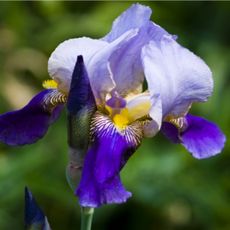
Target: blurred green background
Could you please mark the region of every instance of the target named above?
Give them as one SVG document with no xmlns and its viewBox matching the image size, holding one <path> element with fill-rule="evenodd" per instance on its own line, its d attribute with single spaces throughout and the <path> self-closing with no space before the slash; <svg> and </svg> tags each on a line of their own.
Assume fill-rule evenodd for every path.
<svg viewBox="0 0 230 230">
<path fill-rule="evenodd" d="M 199 229 L 211 229 L 226 230 L 230 229 L 230 147 L 227 142 L 225 149 L 221 155 L 205 160 L 199 161 L 191 157 L 182 146 L 171 144 L 160 134 L 152 139 L 146 139 L 122 172 L 122 178 L 126 188 L 133 192 L 133 196 L 126 204 L 105 206 L 97 210 L 94 217 L 93 229 L 98 230 L 130 229 L 134 230 L 143 229 Z M 83 36 L 99 38 L 106 34 L 110 29 L 112 21 L 124 10 L 130 6 L 133 2 L 42 2 L 0 2 L 0 113 L 19 108 L 26 104 L 31 97 L 42 89 L 41 85 L 42 81 L 48 78 L 47 67 L 48 57 L 58 44 L 66 39 Z M 66 126 L 65 111 L 60 118 L 49 130 L 48 134 L 41 140 L 34 145 L 14 148 L 0 144 L 0 230 L 17 229 L 23 229 L 24 201 L 24 185 L 29 186 L 40 205 L 48 217 L 53 230 L 71 230 L 80 228 L 80 216 L 78 204 L 65 179 L 65 169 L 67 161 Z M 206 104 L 195 104 L 192 109 L 193 113 L 207 118 L 219 124 L 227 137 L 230 133 L 230 90 L 229 86 L 230 82 L 230 4 L 226 2 L 142 2 L 151 7 L 154 11 L 152 19 L 171 33 L 179 36 L 178 41 L 203 58 L 212 69 L 215 83 L 215 89 L 213 95 Z"/>
</svg>

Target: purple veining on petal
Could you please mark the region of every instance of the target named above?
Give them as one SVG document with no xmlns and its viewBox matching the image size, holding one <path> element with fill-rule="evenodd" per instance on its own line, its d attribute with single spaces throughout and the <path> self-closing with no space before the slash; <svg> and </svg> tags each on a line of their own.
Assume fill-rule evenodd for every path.
<svg viewBox="0 0 230 230">
<path fill-rule="evenodd" d="M 172 124 L 168 122 L 163 122 L 162 125 L 161 130 L 164 135 L 170 140 L 174 143 L 181 143 L 180 139 L 179 138 L 179 130 Z"/>
<path fill-rule="evenodd" d="M 101 124 L 103 124 L 102 126 L 95 128 L 98 130 L 93 134 L 94 140 L 91 147 L 88 152 L 85 159 L 83 168 L 82 177 L 78 188 L 77 189 L 76 194 L 79 198 L 80 205 L 84 206 L 93 207 L 97 207 L 103 204 L 114 203 L 121 203 L 126 201 L 131 195 L 131 193 L 126 191 L 121 182 L 119 173 L 122 168 L 133 153 L 137 146 L 135 142 L 128 140 L 126 136 L 119 133 L 114 126 L 112 122 L 108 123 L 107 124 L 105 119 Z"/>
<path fill-rule="evenodd" d="M 183 132 L 181 134 L 182 143 L 189 152 L 191 152 L 194 157 L 199 159 L 206 158 L 213 156 L 219 153 L 220 153 L 224 146 L 225 140 L 226 140 L 225 136 L 216 124 L 206 120 L 203 118 L 191 115 L 187 115 L 186 117 L 188 124 L 188 125 L 187 129 Z"/>
<path fill-rule="evenodd" d="M 51 104 L 46 104 L 50 101 L 46 99 L 55 92 L 53 91 L 55 90 L 49 89 L 43 91 L 39 93 L 24 107 L 22 109 L 10 112 L 0 115 L 0 141 L 4 142 L 4 143 L 12 146 L 30 144 L 35 142 L 39 139 L 43 137 L 47 131 L 50 124 L 54 122 L 58 117 L 62 108 L 62 104 L 55 107 Z"/>
</svg>

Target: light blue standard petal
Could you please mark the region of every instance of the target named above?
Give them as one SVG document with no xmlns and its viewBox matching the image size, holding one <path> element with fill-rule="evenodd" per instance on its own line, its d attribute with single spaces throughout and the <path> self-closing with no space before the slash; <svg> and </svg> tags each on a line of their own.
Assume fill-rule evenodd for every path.
<svg viewBox="0 0 230 230">
<path fill-rule="evenodd" d="M 224 146 L 226 140 L 225 136 L 222 132 L 217 125 L 200 117 L 194 116 L 189 114 L 185 118 L 184 122 L 185 122 L 184 126 L 183 131 L 178 128 L 169 122 L 163 122 L 161 130 L 165 136 L 169 139 L 174 143 L 181 143 L 194 157 L 199 159 L 208 158 L 217 154 L 221 152 Z"/>
<path fill-rule="evenodd" d="M 30 144 L 35 142 L 44 136 L 47 131 L 49 126 L 57 119 L 62 109 L 62 105 L 65 100 L 65 96 L 60 93 L 55 89 L 50 89 L 42 91 L 38 94 L 24 107 L 22 109 L 10 112 L 0 115 L 0 141 L 6 144 L 14 146 L 21 145 Z"/>
<path fill-rule="evenodd" d="M 148 84 L 148 88 L 152 98 L 152 104 L 156 103 L 156 98 L 161 101 L 163 117 L 170 115 L 177 117 L 186 114 L 192 102 L 201 102 L 206 101 L 211 94 L 213 89 L 213 85 L 212 74 L 208 66 L 204 62 L 204 61 L 188 50 L 179 45 L 172 37 L 166 35 L 159 41 L 152 41 L 142 49 L 142 60 L 145 74 Z M 154 107 L 152 111 L 154 112 Z"/>
<path fill-rule="evenodd" d="M 86 66 L 88 73 L 91 85 L 97 104 L 101 104 L 105 102 L 105 98 L 106 94 L 111 92 L 116 86 L 116 82 L 114 80 L 115 76 L 111 67 L 110 59 L 114 54 L 118 53 L 130 44 L 133 38 L 138 35 L 138 30 L 134 29 L 128 31 L 123 34 L 118 38 L 112 42 L 95 54 Z"/>
<path fill-rule="evenodd" d="M 134 4 L 125 11 L 117 18 L 116 18 L 114 22 L 111 30 L 103 39 L 104 41 L 111 42 L 118 38 L 120 36 L 124 33 L 131 29 L 135 29 L 141 27 L 149 21 L 152 12 L 150 8 L 146 6 L 138 4 Z"/>
<path fill-rule="evenodd" d="M 32 194 L 30 190 L 26 187 L 25 190 L 25 229 L 29 229 L 28 230 L 32 229 L 45 230 L 51 230 L 47 219 L 43 212 L 38 205 Z"/>
<path fill-rule="evenodd" d="M 97 104 L 100 104 L 104 102 L 105 95 L 113 89 L 114 89 L 115 85 L 111 71 L 109 63 L 109 59 L 113 53 L 118 51 L 122 47 L 130 42 L 130 39 L 137 35 L 137 30 L 133 29 L 128 31 L 112 42 L 110 43 L 100 40 L 85 38 L 71 39 L 64 42 L 59 45 L 52 54 L 49 60 L 48 67 L 49 72 L 52 78 L 54 78 L 58 83 L 58 89 L 64 92 L 68 93 L 70 88 L 71 79 L 74 68 L 76 61 L 76 57 L 79 55 L 83 55 L 85 64 L 87 70 L 91 85 Z"/>
<path fill-rule="evenodd" d="M 64 92 L 68 93 L 70 87 L 71 79 L 74 68 L 76 61 L 77 55 L 83 55 L 86 66 L 93 55 L 97 52 L 104 48 L 108 44 L 107 42 L 89 38 L 85 37 L 80 37 L 82 38 L 70 39 L 65 41 L 58 45 L 51 55 L 48 62 L 48 71 L 50 75 L 58 84 L 59 89 Z"/>
<path fill-rule="evenodd" d="M 114 36 L 115 39 L 120 36 L 129 29 L 137 29 L 137 34 L 128 42 L 123 44 L 120 48 L 113 52 L 109 60 L 111 70 L 113 78 L 116 84 L 115 90 L 121 95 L 126 95 L 130 93 L 138 93 L 142 91 L 142 84 L 144 80 L 144 73 L 142 64 L 141 59 L 141 50 L 143 46 L 147 44 L 151 40 L 159 40 L 165 35 L 169 35 L 167 31 L 162 28 L 149 20 L 150 19 L 151 11 L 149 8 L 139 4 L 135 4 L 132 6 L 119 17 L 115 21 L 112 30 L 109 34 L 108 37 Z M 110 42 L 114 40 L 109 40 Z"/>
</svg>

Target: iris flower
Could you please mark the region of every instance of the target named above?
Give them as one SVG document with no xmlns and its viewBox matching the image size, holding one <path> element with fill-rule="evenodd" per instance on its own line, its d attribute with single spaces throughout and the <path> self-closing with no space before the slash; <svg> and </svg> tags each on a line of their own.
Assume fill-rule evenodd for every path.
<svg viewBox="0 0 230 230">
<path fill-rule="evenodd" d="M 150 20 L 151 8 L 138 4 L 134 4 L 119 16 L 113 23 L 111 31 L 104 37 L 100 39 L 93 39 L 85 37 L 71 39 L 63 42 L 52 53 L 48 63 L 48 70 L 52 80 L 45 81 L 43 85 L 46 89 L 38 94 L 23 109 L 0 115 L 0 140 L 10 145 L 19 145 L 30 144 L 41 138 L 46 132 L 48 128 L 57 118 L 64 104 L 68 101 L 68 110 L 73 113 L 86 106 L 95 104 L 90 120 L 89 145 L 86 150 L 81 179 L 76 191 L 81 207 L 97 207 L 103 204 L 124 202 L 132 195 L 124 187 L 121 181 L 119 173 L 140 144 L 144 137 L 152 137 L 161 130 L 172 142 L 182 144 L 194 157 L 199 159 L 211 157 L 221 152 L 225 141 L 225 136 L 215 124 L 202 118 L 187 113 L 194 102 L 204 102 L 212 94 L 213 86 L 212 73 L 203 60 L 187 49 L 178 44 L 176 36 L 170 34 Z M 147 81 L 147 90 L 143 90 L 143 82 Z M 80 135 L 84 130 L 76 130 Z"/>
</svg>

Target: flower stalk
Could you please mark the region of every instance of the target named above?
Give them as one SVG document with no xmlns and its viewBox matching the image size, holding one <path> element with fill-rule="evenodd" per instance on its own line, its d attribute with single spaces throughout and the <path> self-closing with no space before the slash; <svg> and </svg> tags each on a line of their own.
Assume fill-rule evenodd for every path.
<svg viewBox="0 0 230 230">
<path fill-rule="evenodd" d="M 94 208 L 84 207 L 82 207 L 81 210 L 81 230 L 91 230 L 92 221 L 94 212 Z"/>
</svg>

